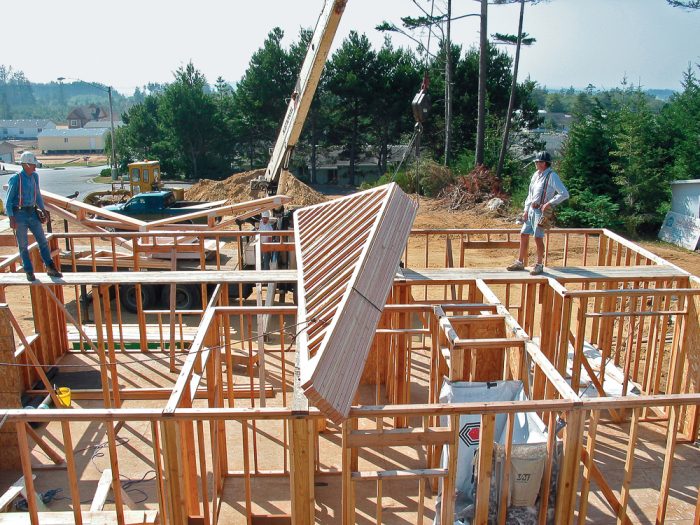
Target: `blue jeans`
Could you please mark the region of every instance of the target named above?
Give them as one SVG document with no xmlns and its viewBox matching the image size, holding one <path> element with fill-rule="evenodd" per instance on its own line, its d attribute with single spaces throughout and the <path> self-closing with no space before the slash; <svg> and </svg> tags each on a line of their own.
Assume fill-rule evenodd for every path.
<svg viewBox="0 0 700 525">
<path fill-rule="evenodd" d="M 39 245 L 41 256 L 44 262 L 47 267 L 53 264 L 49 247 L 48 242 L 44 233 L 43 227 L 34 210 L 17 210 L 15 214 L 16 226 L 15 235 L 25 273 L 34 273 L 33 267 L 28 249 L 28 231 L 31 231 Z"/>
<path fill-rule="evenodd" d="M 261 255 L 261 270 L 270 270 L 270 266 L 271 262 L 275 262 L 277 259 L 277 252 L 262 252 Z"/>
</svg>

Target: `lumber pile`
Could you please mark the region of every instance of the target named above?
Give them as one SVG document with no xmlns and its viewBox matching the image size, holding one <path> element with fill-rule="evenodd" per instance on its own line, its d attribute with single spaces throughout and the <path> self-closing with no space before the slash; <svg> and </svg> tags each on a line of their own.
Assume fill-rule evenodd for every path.
<svg viewBox="0 0 700 525">
<path fill-rule="evenodd" d="M 299 273 L 299 336 L 298 340 L 300 384 L 308 400 L 334 421 L 339 422 L 346 418 L 355 395 L 370 347 L 418 207 L 395 183 L 299 210 L 295 213 L 297 258 Z"/>
</svg>

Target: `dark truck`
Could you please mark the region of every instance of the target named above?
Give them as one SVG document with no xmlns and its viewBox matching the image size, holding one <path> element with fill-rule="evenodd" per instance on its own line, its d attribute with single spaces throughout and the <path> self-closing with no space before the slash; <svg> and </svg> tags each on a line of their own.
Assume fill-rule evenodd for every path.
<svg viewBox="0 0 700 525">
<path fill-rule="evenodd" d="M 143 221 L 153 221 L 187 214 L 222 205 L 226 201 L 209 202 L 203 201 L 178 201 L 172 191 L 163 190 L 140 193 L 132 197 L 126 203 L 105 206 L 103 209 L 122 214 Z M 201 222 L 206 223 L 207 217 L 185 222 Z"/>
</svg>

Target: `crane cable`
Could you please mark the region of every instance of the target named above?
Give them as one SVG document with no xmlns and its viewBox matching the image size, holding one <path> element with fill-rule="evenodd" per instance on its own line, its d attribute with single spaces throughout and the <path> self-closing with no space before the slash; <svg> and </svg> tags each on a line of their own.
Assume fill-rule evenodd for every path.
<svg viewBox="0 0 700 525">
<path fill-rule="evenodd" d="M 429 85 L 429 66 L 430 48 L 432 32 L 432 27 L 434 20 L 434 14 L 435 0 L 431 1 L 430 21 L 428 25 L 428 40 L 425 49 L 424 70 L 424 74 L 419 93 L 427 93 Z M 398 174 L 401 168 L 421 136 L 423 131 L 423 127 L 421 122 L 417 121 L 414 127 L 414 130 L 407 147 L 392 177 L 392 182 L 395 182 Z M 416 150 L 416 156 L 418 153 Z"/>
</svg>

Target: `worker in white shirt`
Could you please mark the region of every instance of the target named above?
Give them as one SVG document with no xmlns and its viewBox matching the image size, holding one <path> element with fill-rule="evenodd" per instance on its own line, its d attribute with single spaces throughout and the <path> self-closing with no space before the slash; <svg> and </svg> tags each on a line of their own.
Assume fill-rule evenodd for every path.
<svg viewBox="0 0 700 525">
<path fill-rule="evenodd" d="M 551 169 L 552 158 L 548 151 L 541 151 L 535 158 L 536 171 L 533 175 L 529 187 L 528 197 L 525 202 L 522 216 L 523 226 L 521 230 L 518 259 L 508 266 L 507 270 L 512 271 L 525 270 L 524 262 L 528 255 L 529 237 L 534 234 L 537 254 L 537 260 L 529 274 L 536 275 L 543 273 L 544 248 L 544 239 L 545 229 L 540 225 L 542 217 L 551 209 L 569 198 L 568 191 L 561 181 L 557 173 Z"/>
<path fill-rule="evenodd" d="M 261 265 L 263 270 L 270 270 L 270 262 L 273 260 L 274 252 L 262 252 L 262 244 L 272 241 L 272 236 L 268 235 L 260 235 L 259 241 L 261 244 Z M 270 222 L 270 212 L 265 210 L 262 214 L 261 221 L 259 225 L 259 231 L 273 231 L 274 229 L 272 222 Z"/>
</svg>

